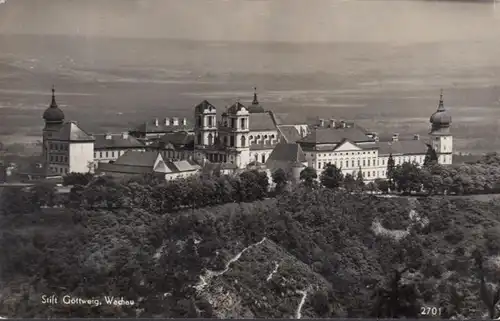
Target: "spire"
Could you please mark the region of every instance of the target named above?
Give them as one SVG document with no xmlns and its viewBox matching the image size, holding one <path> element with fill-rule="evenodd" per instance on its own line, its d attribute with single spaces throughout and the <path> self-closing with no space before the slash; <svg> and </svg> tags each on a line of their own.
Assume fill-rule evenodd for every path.
<svg viewBox="0 0 500 321">
<path fill-rule="evenodd" d="M 254 95 L 252 103 L 252 105 L 258 105 L 259 103 L 257 95 L 257 89 L 258 88 L 254 87 Z"/>
<path fill-rule="evenodd" d="M 443 111 L 445 110 L 444 106 L 443 97 L 443 89 L 441 89 L 440 94 L 440 98 L 439 102 L 438 111 Z"/>
<path fill-rule="evenodd" d="M 55 99 L 55 89 L 53 84 L 52 89 L 52 99 L 50 107 L 53 108 L 57 108 L 58 106 Z"/>
</svg>

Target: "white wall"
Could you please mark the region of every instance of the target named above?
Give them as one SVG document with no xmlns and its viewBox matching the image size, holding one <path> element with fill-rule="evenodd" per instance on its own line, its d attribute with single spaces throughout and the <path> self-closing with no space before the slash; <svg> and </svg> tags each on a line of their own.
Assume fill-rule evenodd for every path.
<svg viewBox="0 0 500 321">
<path fill-rule="evenodd" d="M 69 144 L 69 172 L 85 173 L 89 171 L 88 164 L 93 163 L 94 159 L 94 142 L 80 142 L 76 143 L 74 142 Z"/>
</svg>

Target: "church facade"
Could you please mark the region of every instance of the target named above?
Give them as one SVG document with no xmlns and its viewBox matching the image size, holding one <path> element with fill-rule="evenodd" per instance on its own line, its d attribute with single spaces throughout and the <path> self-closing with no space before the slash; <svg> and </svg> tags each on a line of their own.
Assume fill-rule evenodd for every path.
<svg viewBox="0 0 500 321">
<path fill-rule="evenodd" d="M 154 150 L 159 152 L 166 161 L 193 160 L 200 164 L 213 163 L 230 164 L 236 168 L 243 169 L 258 165 L 270 165 L 275 171 L 277 164 L 284 164 L 288 158 L 296 173 L 299 168 L 311 167 L 321 172 L 329 162 L 342 169 L 342 173 L 356 175 L 360 171 L 367 182 L 379 178 L 386 178 L 387 162 L 391 154 L 397 165 L 406 162 L 415 162 L 422 165 L 429 145 L 436 151 L 440 164 L 452 164 L 453 138 L 450 130 L 452 118 L 444 106 L 442 92 L 436 112 L 430 118 L 431 127 L 428 138 L 424 139 L 416 135 L 411 139 L 401 139 L 397 133 L 391 138 L 382 142 L 376 133 L 368 131 L 354 123 L 332 119 L 328 120 L 320 119 L 316 124 L 300 123 L 287 121 L 287 115 L 266 110 L 261 106 L 255 90 L 253 100 L 247 107 L 238 100 L 219 114 L 216 106 L 206 100 L 195 106 L 193 124 L 192 128 L 187 121 L 177 124 L 184 126 L 180 131 L 162 127 L 163 135 L 151 134 L 147 128 L 140 130 L 140 137 L 134 136 L 136 130 L 129 133 L 93 135 L 80 128 L 76 122 L 64 122 L 64 112 L 58 107 L 53 89 L 51 104 L 44 113 L 45 126 L 43 130 L 43 155 L 48 175 L 63 175 L 70 172 L 86 172 L 95 170 L 99 163 L 107 163 L 115 161 L 128 151 L 141 152 Z"/>
</svg>

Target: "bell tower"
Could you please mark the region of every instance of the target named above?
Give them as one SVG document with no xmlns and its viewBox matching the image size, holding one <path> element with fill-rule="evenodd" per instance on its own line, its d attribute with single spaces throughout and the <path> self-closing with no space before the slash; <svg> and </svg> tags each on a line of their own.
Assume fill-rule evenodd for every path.
<svg viewBox="0 0 500 321">
<path fill-rule="evenodd" d="M 452 117 L 444 107 L 443 94 L 443 90 L 441 90 L 440 98 L 437 110 L 430 116 L 431 129 L 429 133 L 430 141 L 430 146 L 435 150 L 438 157 L 438 164 L 452 164 L 453 146 L 453 137 L 450 131 L 452 121 Z"/>
</svg>

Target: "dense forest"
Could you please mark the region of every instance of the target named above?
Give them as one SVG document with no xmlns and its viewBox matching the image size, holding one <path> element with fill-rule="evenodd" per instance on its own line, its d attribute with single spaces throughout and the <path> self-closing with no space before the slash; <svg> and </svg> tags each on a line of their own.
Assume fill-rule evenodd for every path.
<svg viewBox="0 0 500 321">
<path fill-rule="evenodd" d="M 478 163 L 445 167 L 429 162 L 422 169 L 414 164 L 388 165 L 389 179 L 364 186 L 361 178 L 345 176 L 335 166 L 329 165 L 319 174 L 308 168 L 301 173 L 301 184 L 292 184 L 283 170 L 273 173 L 271 189 L 265 172 L 249 171 L 233 176 L 213 175 L 166 182 L 151 176 L 124 180 L 78 174 L 68 175 L 65 183 L 73 186 L 70 195 L 58 195 L 47 182 L 26 190 L 11 188 L 1 192 L 0 248 L 1 266 L 0 315 L 14 317 L 156 317 L 266 317 L 270 318 L 345 317 L 440 317 L 447 318 L 498 317 L 497 303 L 500 299 L 500 200 L 493 197 L 487 202 L 474 200 L 473 196 L 443 196 L 438 194 L 472 194 L 493 192 L 500 177 L 500 163 L 497 155 L 488 155 Z M 42 295 L 52 295 L 104 300 L 104 296 L 134 300 L 133 305 L 105 304 L 42 304 Z M 418 196 L 387 197 L 366 192 L 367 189 L 405 193 L 423 192 Z"/>
</svg>

